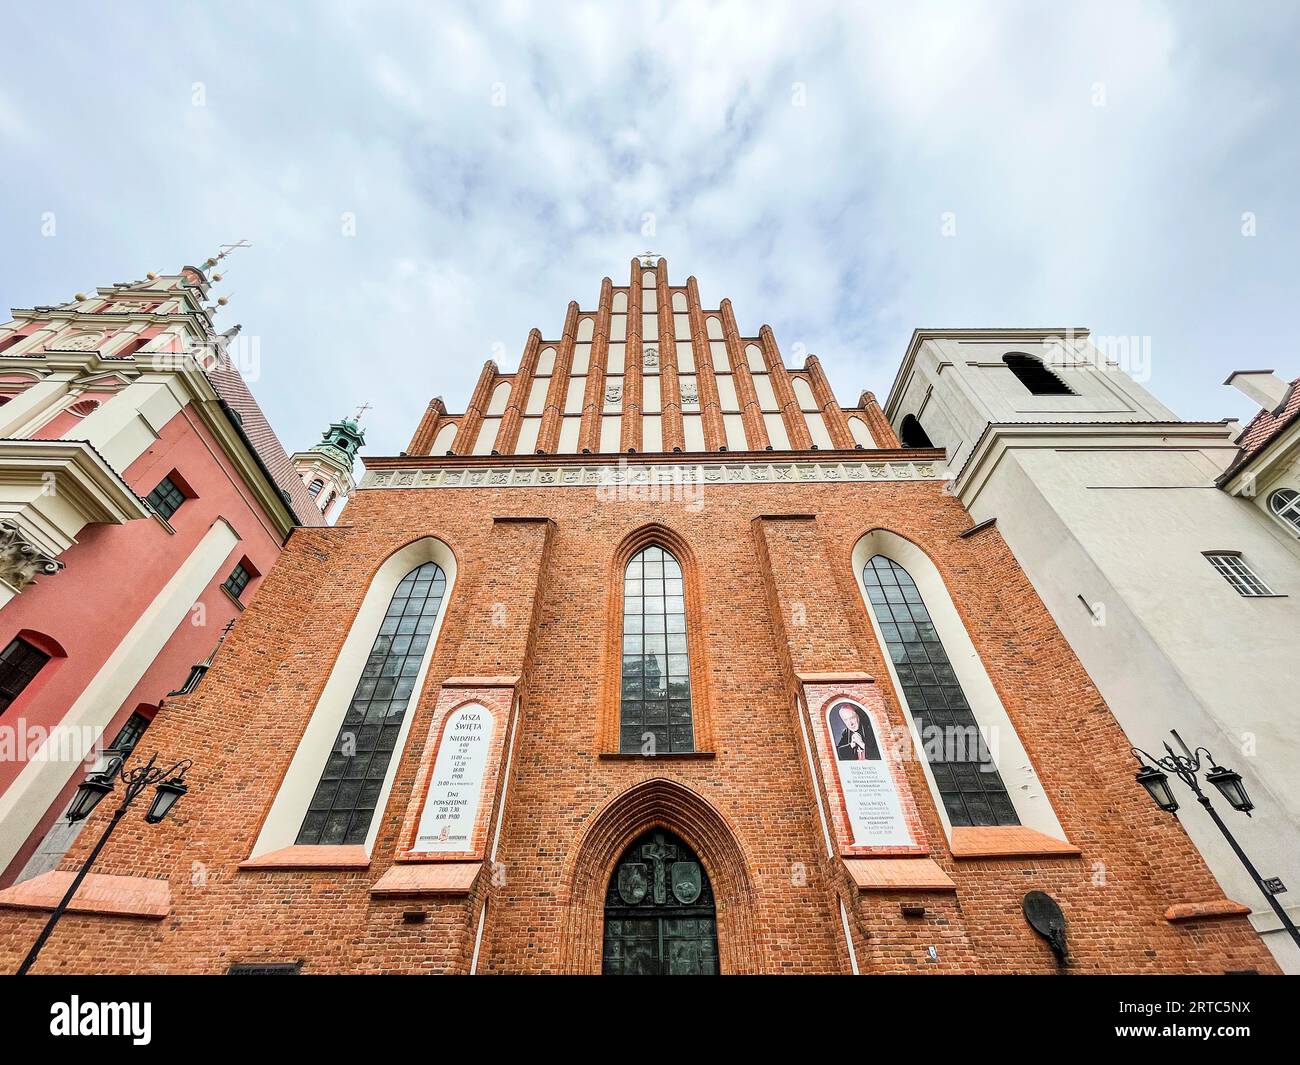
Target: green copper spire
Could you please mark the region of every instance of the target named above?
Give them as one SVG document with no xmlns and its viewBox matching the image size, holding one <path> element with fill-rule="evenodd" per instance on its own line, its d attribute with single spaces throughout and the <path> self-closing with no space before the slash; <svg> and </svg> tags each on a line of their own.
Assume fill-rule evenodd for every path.
<svg viewBox="0 0 1300 1065">
<path fill-rule="evenodd" d="M 335 457 L 341 461 L 347 468 L 351 468 L 359 449 L 365 441 L 364 430 L 360 428 L 358 416 L 344 418 L 331 424 L 320 442 L 313 446 L 310 450 Z"/>
</svg>

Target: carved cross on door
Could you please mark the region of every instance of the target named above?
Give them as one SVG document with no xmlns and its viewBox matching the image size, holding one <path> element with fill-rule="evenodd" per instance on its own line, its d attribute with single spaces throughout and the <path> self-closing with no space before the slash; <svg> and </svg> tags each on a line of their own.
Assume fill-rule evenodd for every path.
<svg viewBox="0 0 1300 1065">
<path fill-rule="evenodd" d="M 642 857 L 654 863 L 654 895 L 656 905 L 663 905 L 666 901 L 666 862 L 676 859 L 678 849 L 675 844 L 665 844 L 663 835 L 657 832 L 653 842 L 642 845 Z"/>
</svg>

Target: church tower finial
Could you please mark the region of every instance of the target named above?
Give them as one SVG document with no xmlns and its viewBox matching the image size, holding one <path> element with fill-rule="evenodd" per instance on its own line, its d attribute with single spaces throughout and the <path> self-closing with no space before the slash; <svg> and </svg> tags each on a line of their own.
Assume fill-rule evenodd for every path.
<svg viewBox="0 0 1300 1065">
<path fill-rule="evenodd" d="M 373 408 L 368 402 L 361 405 L 355 415 L 331 423 L 319 442 L 310 449 L 295 454 L 291 457 L 295 467 L 326 518 L 334 519 L 356 486 L 353 471 L 358 451 L 365 441 L 365 434 L 359 423 L 364 413 Z"/>
</svg>

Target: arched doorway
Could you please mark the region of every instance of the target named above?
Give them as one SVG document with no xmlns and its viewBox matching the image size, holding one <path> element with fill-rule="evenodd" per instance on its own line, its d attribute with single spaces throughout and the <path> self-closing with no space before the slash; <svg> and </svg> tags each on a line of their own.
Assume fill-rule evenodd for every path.
<svg viewBox="0 0 1300 1065">
<path fill-rule="evenodd" d="M 607 975 L 710 975 L 718 973 L 718 951 L 714 895 L 707 873 L 693 850 L 669 830 L 655 827 L 636 838 L 616 863 L 606 891 L 602 972 Z"/>
</svg>

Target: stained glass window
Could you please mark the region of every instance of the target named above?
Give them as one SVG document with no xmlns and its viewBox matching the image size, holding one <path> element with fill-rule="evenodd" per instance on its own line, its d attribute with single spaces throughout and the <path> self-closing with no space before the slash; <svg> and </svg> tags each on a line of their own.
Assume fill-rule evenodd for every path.
<svg viewBox="0 0 1300 1065">
<path fill-rule="evenodd" d="M 295 843 L 300 844 L 364 844 L 407 708 L 413 701 L 416 679 L 430 641 L 446 587 L 443 569 L 430 561 L 406 574 L 394 593 Z"/>
<path fill-rule="evenodd" d="M 877 620 L 951 824 L 955 827 L 1019 824 L 1019 820 L 922 597 L 908 571 L 889 558 L 878 554 L 865 565 L 863 578 L 871 608 Z"/>
<path fill-rule="evenodd" d="M 630 753 L 662 753 L 694 751 L 689 665 L 682 569 L 672 554 L 659 546 L 649 546 L 633 557 L 626 568 L 623 596 L 620 750 Z"/>
</svg>

